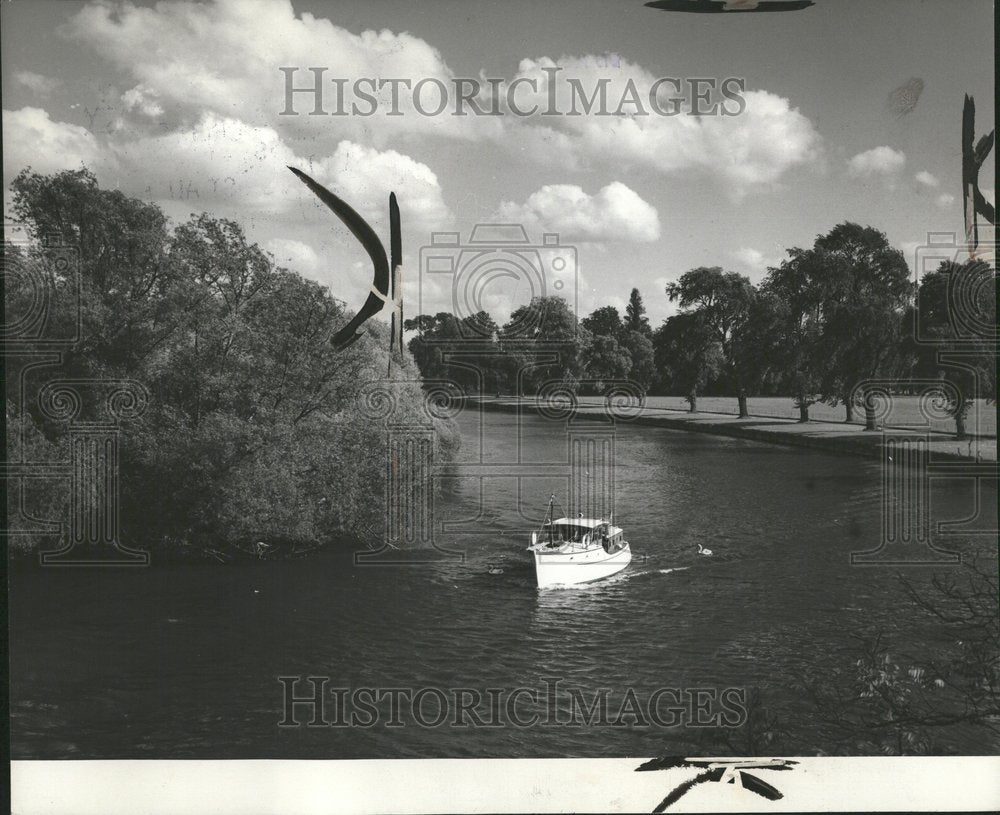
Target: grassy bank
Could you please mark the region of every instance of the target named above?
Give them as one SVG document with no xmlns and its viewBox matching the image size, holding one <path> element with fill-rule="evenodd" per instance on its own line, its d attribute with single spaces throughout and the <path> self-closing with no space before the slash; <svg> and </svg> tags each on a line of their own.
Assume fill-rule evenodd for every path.
<svg viewBox="0 0 1000 815">
<path fill-rule="evenodd" d="M 811 421 L 805 424 L 789 418 L 752 416 L 748 418 L 700 411 L 693 414 L 647 404 L 628 420 L 631 424 L 648 425 L 822 450 L 829 452 L 881 459 L 883 447 L 888 441 L 928 432 L 931 461 L 995 464 L 997 460 L 997 439 L 979 437 L 957 442 L 953 435 L 924 429 L 885 428 L 875 432 L 866 432 L 858 425 L 841 422 Z M 535 398 L 499 397 L 469 397 L 469 403 L 486 410 L 533 414 L 539 413 Z M 584 397 L 576 407 L 577 415 L 599 417 L 606 411 L 601 400 L 591 400 Z"/>
<path fill-rule="evenodd" d="M 928 421 L 921 411 L 919 396 L 893 396 L 893 403 L 884 421 L 885 427 L 906 429 Z M 774 397 L 748 397 L 748 409 L 752 417 L 798 419 L 798 409 L 790 396 Z M 969 435 L 996 439 L 997 417 L 996 406 L 983 400 L 975 400 L 970 408 L 966 422 Z M 736 397 L 707 396 L 698 398 L 699 412 L 710 414 L 738 415 L 738 407 Z M 835 407 L 819 402 L 809 406 L 810 420 L 823 423 L 844 423 L 846 409 L 841 405 Z M 645 404 L 648 409 L 675 412 L 688 412 L 688 402 L 683 396 L 647 396 Z M 946 435 L 954 432 L 954 420 L 931 417 L 928 422 L 932 430 Z M 600 396 L 580 396 L 581 403 L 599 405 L 602 401 Z M 864 426 L 864 410 L 855 409 L 853 425 Z"/>
</svg>

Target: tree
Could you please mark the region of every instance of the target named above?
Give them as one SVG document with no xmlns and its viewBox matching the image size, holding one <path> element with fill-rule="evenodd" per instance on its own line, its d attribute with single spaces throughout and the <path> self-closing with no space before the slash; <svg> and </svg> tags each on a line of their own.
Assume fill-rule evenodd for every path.
<svg viewBox="0 0 1000 815">
<path fill-rule="evenodd" d="M 909 270 L 902 253 L 890 246 L 885 234 L 875 229 L 848 222 L 840 224 L 816 241 L 807 261 L 815 266 L 810 276 L 822 300 L 822 343 L 827 361 L 821 383 L 821 398 L 832 405 L 842 402 L 846 408 L 848 421 L 852 421 L 852 395 L 864 381 L 895 376 L 899 373 L 900 354 L 906 309 L 912 299 L 913 288 L 909 278 Z M 875 407 L 867 393 L 862 393 L 866 414 L 866 430 L 875 430 Z"/>
<path fill-rule="evenodd" d="M 667 284 L 666 291 L 671 301 L 679 301 L 680 307 L 702 322 L 718 343 L 722 356 L 724 373 L 738 398 L 739 417 L 747 417 L 747 384 L 737 359 L 744 329 L 748 322 L 755 294 L 754 289 L 748 277 L 725 272 L 719 267 L 699 267 L 683 274 L 678 282 Z"/>
<path fill-rule="evenodd" d="M 557 296 L 537 296 L 530 303 L 515 310 L 508 321 L 501 329 L 498 337 L 504 357 L 508 377 L 519 395 L 534 395 L 542 385 L 551 381 L 579 381 L 583 376 L 584 367 L 583 356 L 590 340 L 589 332 L 581 328 L 565 300 Z"/>
<path fill-rule="evenodd" d="M 465 380 L 473 382 L 467 388 L 478 388 L 499 393 L 504 386 L 499 343 L 500 328 L 491 315 L 484 310 L 463 319 L 463 329 L 467 337 L 476 337 L 472 345 L 467 339 L 464 345 L 465 358 L 457 354 L 453 366 L 462 368 Z"/>
<path fill-rule="evenodd" d="M 67 365 L 77 377 L 99 376 L 104 365 L 122 372 L 136 371 L 180 326 L 186 311 L 194 305 L 195 293 L 181 284 L 167 258 L 169 242 L 166 217 L 155 205 L 127 197 L 118 191 L 101 190 L 93 173 L 86 169 L 64 171 L 48 177 L 27 170 L 22 170 L 11 183 L 12 213 L 29 228 L 35 252 L 42 241 L 70 247 L 78 253 L 81 281 L 81 341 L 67 356 Z"/>
<path fill-rule="evenodd" d="M 627 312 L 630 325 L 637 325 L 641 328 L 630 328 L 621 318 L 617 309 L 611 305 L 597 309 L 581 321 L 581 326 L 592 338 L 592 345 L 589 351 L 588 373 L 593 378 L 630 378 L 645 392 L 651 386 L 656 374 L 652 336 L 638 289 L 633 289 Z M 598 368 L 602 370 L 620 370 L 617 376 L 598 375 L 593 372 Z M 627 354 L 630 363 L 621 371 L 621 353 Z M 610 338 L 615 340 L 615 347 L 596 341 L 600 338 Z M 618 360 L 614 363 L 596 362 L 592 361 L 611 358 Z"/>
<path fill-rule="evenodd" d="M 747 317 L 736 334 L 732 347 L 732 363 L 749 393 L 773 393 L 780 390 L 782 374 L 780 367 L 781 310 L 773 295 L 758 289 L 754 291 Z"/>
<path fill-rule="evenodd" d="M 629 301 L 626 307 L 626 314 L 624 320 L 624 329 L 628 331 L 636 331 L 647 336 L 651 336 L 652 332 L 648 318 L 645 316 L 646 312 L 641 296 L 637 288 L 633 288 L 630 293 Z"/>
<path fill-rule="evenodd" d="M 817 400 L 821 385 L 823 366 L 821 338 L 823 301 L 821 289 L 815 285 L 813 277 L 815 266 L 808 251 L 796 247 L 788 250 L 788 256 L 778 267 L 769 269 L 760 291 L 772 306 L 771 328 L 774 340 L 772 348 L 776 367 L 783 372 L 782 384 L 792 392 L 795 403 L 800 412 L 800 422 L 808 422 L 808 407 Z"/>
<path fill-rule="evenodd" d="M 666 319 L 654 336 L 656 366 L 667 388 L 685 395 L 692 413 L 697 410 L 697 397 L 710 379 L 718 373 L 722 365 L 722 357 L 716 337 L 695 313 L 683 312 Z"/>
<path fill-rule="evenodd" d="M 957 439 L 966 438 L 966 416 L 973 400 L 980 397 L 996 403 L 996 351 L 995 340 L 997 283 L 995 270 L 982 260 L 971 260 L 961 264 L 943 261 L 938 269 L 922 276 L 917 297 L 917 316 L 919 333 L 924 341 L 910 343 L 909 348 L 917 359 L 916 370 L 920 375 L 941 379 L 953 387 L 943 390 L 948 410 L 955 420 Z"/>
<path fill-rule="evenodd" d="M 656 375 L 655 354 L 652 338 L 638 331 L 628 331 L 623 340 L 623 345 L 631 359 L 631 367 L 628 373 L 629 378 L 637 384 L 643 393 L 648 391 Z"/>
<path fill-rule="evenodd" d="M 440 312 L 435 315 L 422 315 L 405 321 L 404 329 L 419 332 L 409 341 L 408 346 L 424 378 L 449 380 L 467 393 L 478 393 L 484 390 L 499 391 L 501 371 L 496 363 L 499 347 L 497 341 L 499 329 L 492 317 L 485 310 L 461 319 L 447 312 Z M 488 375 L 492 375 L 492 381 L 486 381 Z M 484 370 L 487 365 L 492 371 Z"/>
<path fill-rule="evenodd" d="M 599 381 L 597 387 L 600 393 L 604 391 L 612 380 L 623 380 L 628 377 L 632 364 L 632 359 L 627 349 L 622 347 L 614 337 L 606 336 L 594 336 L 583 354 L 583 360 L 587 377 Z"/>
<path fill-rule="evenodd" d="M 594 336 L 612 337 L 618 339 L 622 336 L 624 328 L 620 314 L 615 306 L 603 306 L 581 320 L 581 326 Z"/>
<path fill-rule="evenodd" d="M 783 314 L 777 325 L 781 341 L 777 350 L 783 357 L 787 383 L 793 390 L 803 421 L 808 420 L 808 406 L 818 400 L 845 405 L 847 422 L 853 420 L 853 395 L 860 391 L 866 412 L 866 430 L 875 430 L 875 406 L 865 382 L 899 375 L 903 367 L 902 345 L 904 320 L 912 294 L 908 268 L 901 252 L 891 247 L 884 234 L 873 228 L 846 222 L 817 238 L 811 250 L 793 248 L 779 267 L 770 270 L 761 290 L 776 303 L 778 313 Z"/>
<path fill-rule="evenodd" d="M 21 532 L 37 531 L 38 523 L 22 511 L 22 507 L 30 507 L 33 518 L 51 519 L 64 517 L 70 498 L 63 479 L 56 470 L 49 478 L 37 478 L 20 479 L 8 477 L 6 481 L 7 525 L 8 540 L 12 550 L 24 547 L 25 538 L 17 533 Z M 6 455 L 7 461 L 56 464 L 66 460 L 67 452 L 65 446 L 46 437 L 30 413 L 20 411 L 16 402 L 9 397 L 6 401 Z"/>
<path fill-rule="evenodd" d="M 144 415 L 121 425 L 121 525 L 126 541 L 205 549 L 279 538 L 318 540 L 371 524 L 380 517 L 387 447 L 384 430 L 358 409 L 363 385 L 381 381 L 396 409 L 392 420 L 407 423 L 426 422 L 415 366 L 409 357 L 393 369 L 396 381 L 385 382 L 387 327 L 373 320 L 365 325 L 365 338 L 337 352 L 328 340 L 350 316 L 325 288 L 276 265 L 272 257 L 248 240 L 237 223 L 200 214 L 170 232 L 165 215 L 155 206 L 99 187 L 92 173 L 82 169 L 44 177 L 24 170 L 12 183 L 12 209 L 28 226 L 34 241 L 17 256 L 42 255 L 41 236 L 53 236 L 80 251 L 82 339 L 74 349 L 46 370 L 53 378 L 136 379 L 148 389 L 152 398 Z M 8 403 L 8 428 L 16 427 L 32 460 L 66 443 L 66 424 L 39 420 L 34 399 Z M 57 324 L 76 321 L 75 305 L 55 297 L 49 319 Z M 445 420 L 434 422 L 444 460 L 454 448 L 454 432 Z M 39 517 L 50 517 L 42 494 L 31 507 Z M 18 288 L 5 305 L 17 305 L 28 293 Z"/>
</svg>

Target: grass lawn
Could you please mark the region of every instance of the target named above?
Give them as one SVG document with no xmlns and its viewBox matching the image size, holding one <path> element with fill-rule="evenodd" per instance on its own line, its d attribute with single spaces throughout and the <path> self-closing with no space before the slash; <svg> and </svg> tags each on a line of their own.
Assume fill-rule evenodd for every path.
<svg viewBox="0 0 1000 815">
<path fill-rule="evenodd" d="M 752 397 L 747 400 L 750 415 L 798 419 L 799 412 L 790 397 Z M 927 422 L 921 413 L 917 396 L 894 396 L 891 413 L 885 422 L 886 426 L 922 426 Z M 967 431 L 980 436 L 996 437 L 996 405 L 977 399 L 970 408 L 967 418 Z M 698 397 L 698 411 L 737 415 L 738 409 L 736 397 Z M 821 403 L 810 406 L 810 418 L 815 420 L 844 422 L 846 409 L 841 405 L 835 408 Z M 646 402 L 648 408 L 686 411 L 689 405 L 682 396 L 648 396 Z M 954 420 L 931 419 L 931 429 L 947 432 L 954 432 Z M 864 425 L 864 410 L 856 409 L 854 423 Z M 599 402 L 601 397 L 581 397 L 581 402 Z"/>
</svg>

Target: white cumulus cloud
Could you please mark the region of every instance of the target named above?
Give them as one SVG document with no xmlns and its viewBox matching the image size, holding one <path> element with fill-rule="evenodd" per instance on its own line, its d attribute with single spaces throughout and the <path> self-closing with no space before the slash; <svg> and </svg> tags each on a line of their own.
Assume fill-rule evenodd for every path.
<svg viewBox="0 0 1000 815">
<path fill-rule="evenodd" d="M 918 183 L 927 187 L 934 188 L 939 187 L 939 181 L 935 176 L 926 170 L 922 170 L 915 175 L 915 179 Z"/>
<path fill-rule="evenodd" d="M 879 146 L 858 154 L 851 158 L 848 162 L 849 173 L 856 177 L 870 177 L 876 175 L 889 175 L 899 171 L 905 164 L 905 154 L 888 146 Z"/>
<path fill-rule="evenodd" d="M 183 201 L 194 209 L 221 203 L 256 211 L 276 211 L 289 205 L 299 184 L 285 166 L 297 162 L 295 155 L 273 128 L 252 126 L 236 119 L 207 114 L 191 129 L 134 138 L 114 138 L 107 149 L 115 155 L 121 171 L 117 182 L 125 189 L 133 190 L 149 199 Z"/>
<path fill-rule="evenodd" d="M 2 110 L 4 180 L 7 181 L 29 164 L 38 173 L 51 173 L 69 169 L 78 169 L 82 164 L 92 168 L 100 161 L 101 149 L 95 137 L 84 127 L 51 119 L 47 111 L 34 107 L 25 107 L 18 110 Z"/>
<path fill-rule="evenodd" d="M 762 251 L 752 247 L 742 247 L 729 254 L 745 268 L 745 273 L 755 282 L 761 279 L 768 268 L 779 265 L 782 249 L 775 247 L 771 256 L 767 255 Z"/>
<path fill-rule="evenodd" d="M 394 150 L 381 151 L 346 140 L 338 145 L 333 155 L 315 163 L 316 179 L 329 186 L 373 222 L 381 222 L 387 219 L 389 192 L 395 192 L 400 209 L 401 220 L 406 228 L 428 232 L 449 227 L 455 222 L 453 215 L 443 200 L 442 191 L 436 175 L 428 166 Z"/>
<path fill-rule="evenodd" d="M 38 172 L 48 173 L 85 166 L 95 171 L 101 183 L 165 206 L 171 216 L 184 217 L 190 212 L 208 208 L 221 214 L 253 219 L 261 214 L 288 215 L 304 206 L 324 208 L 288 170 L 287 165 L 299 167 L 343 197 L 374 224 L 386 225 L 389 192 L 397 193 L 405 229 L 425 232 L 451 227 L 455 219 L 444 201 L 436 174 L 425 164 L 394 150 L 381 151 L 344 140 L 328 155 L 300 157 L 273 127 L 251 125 L 239 120 L 207 113 L 190 128 L 148 136 L 124 131 L 104 135 L 100 141 L 84 127 L 53 121 L 43 109 L 27 108 L 3 113 L 5 180 L 29 164 Z"/>
<path fill-rule="evenodd" d="M 315 250 L 309 245 L 301 241 L 282 238 L 272 238 L 265 243 L 264 248 L 272 254 L 277 264 L 310 278 L 315 278 L 320 266 L 320 260 Z"/>
<path fill-rule="evenodd" d="M 390 78 L 450 81 L 451 73 L 437 49 L 413 34 L 370 30 L 355 34 L 325 18 L 304 12 L 297 16 L 290 0 L 217 0 L 203 3 L 186 0 L 165 0 L 152 7 L 90 3 L 80 10 L 64 28 L 68 36 L 85 44 L 134 78 L 145 101 L 178 116 L 206 111 L 259 124 L 271 124 L 316 137 L 316 119 L 307 115 L 314 107 L 311 94 L 294 94 L 292 108 L 300 114 L 284 116 L 286 76 L 278 67 L 294 67 L 292 87 L 312 87 L 315 78 L 308 66 L 322 66 L 323 110 L 332 111 L 338 106 L 331 78 Z M 464 136 L 472 117 L 422 116 L 413 110 L 408 93 L 400 93 L 402 116 L 388 116 L 391 85 L 376 92 L 385 102 L 374 116 L 332 116 L 321 120 L 333 141 L 365 134 L 386 140 L 403 132 L 440 133 Z M 495 127 L 494 120 L 477 117 L 479 127 Z M 347 106 L 355 100 L 366 109 L 368 105 L 351 93 Z"/>
<path fill-rule="evenodd" d="M 820 139 L 808 118 L 791 106 L 789 100 L 762 89 L 744 92 L 745 108 L 737 115 L 723 115 L 720 107 L 713 115 L 689 116 L 690 106 L 671 84 L 657 83 L 658 78 L 646 69 L 624 59 L 587 55 L 579 57 L 524 59 L 513 81 L 522 82 L 515 97 L 518 108 L 546 110 L 550 94 L 554 94 L 558 111 L 576 111 L 577 115 L 506 117 L 508 144 L 520 153 L 544 162 L 554 162 L 569 169 L 606 161 L 649 168 L 663 174 L 692 172 L 715 177 L 737 195 L 753 186 L 774 184 L 793 167 L 813 164 L 819 157 Z M 607 112 L 618 115 L 583 114 L 586 107 L 568 81 L 575 80 L 588 96 L 603 89 Z M 649 101 L 652 92 L 661 111 L 679 110 L 675 115 L 659 115 Z M 738 111 L 736 102 L 723 100 L 729 113 Z"/>
<path fill-rule="evenodd" d="M 610 183 L 592 196 L 578 186 L 566 184 L 548 185 L 531 194 L 523 204 L 507 201 L 502 202 L 499 208 L 499 215 L 502 219 L 523 224 L 532 232 L 556 232 L 566 241 L 611 242 L 652 242 L 660 237 L 660 225 L 657 210 L 626 185 L 618 181 Z"/>
<path fill-rule="evenodd" d="M 693 172 L 717 178 L 724 188 L 739 196 L 752 186 L 776 184 L 791 169 L 816 162 L 821 141 L 811 122 L 785 98 L 762 89 L 744 92 L 745 108 L 736 115 L 688 116 L 689 101 L 680 103 L 678 115 L 664 116 L 650 110 L 649 94 L 659 76 L 625 59 L 594 56 L 523 59 L 511 81 L 535 81 L 536 89 L 520 84 L 515 103 L 523 110 L 538 102 L 543 111 L 548 92 L 546 68 L 559 68 L 556 87 L 560 111 L 572 108 L 568 78 L 579 82 L 587 96 L 605 82 L 610 115 L 513 116 L 502 90 L 504 116 L 454 116 L 455 75 L 436 46 L 414 35 L 386 30 L 355 33 L 326 18 L 303 12 L 297 15 L 289 0 L 217 0 L 200 4 L 186 0 L 162 0 L 151 7 L 92 3 L 80 10 L 65 28 L 69 37 L 87 45 L 132 78 L 136 84 L 125 100 L 139 126 L 148 126 L 151 115 L 168 122 L 188 122 L 208 112 L 310 139 L 310 150 L 329 153 L 343 138 L 383 149 L 402 136 L 438 136 L 491 143 L 532 160 L 573 169 L 596 163 L 628 164 L 666 174 Z M 294 67 L 293 87 L 311 87 L 316 63 L 325 68 L 323 109 L 337 108 L 332 78 L 395 78 L 415 84 L 422 79 L 443 83 L 452 100 L 444 115 L 426 116 L 414 110 L 412 89 L 399 88 L 399 115 L 389 115 L 392 85 L 374 91 L 382 102 L 373 116 L 309 117 L 313 96 L 295 94 L 293 106 L 301 115 L 285 117 L 285 76 L 277 68 Z M 672 97 L 690 95 L 662 83 L 656 93 L 661 109 L 673 109 Z M 434 107 L 437 91 L 425 94 L 424 105 Z M 485 90 L 477 97 L 480 107 L 490 107 Z M 348 83 L 348 104 L 359 99 Z M 724 102 L 730 112 L 739 111 L 735 101 Z"/>
</svg>

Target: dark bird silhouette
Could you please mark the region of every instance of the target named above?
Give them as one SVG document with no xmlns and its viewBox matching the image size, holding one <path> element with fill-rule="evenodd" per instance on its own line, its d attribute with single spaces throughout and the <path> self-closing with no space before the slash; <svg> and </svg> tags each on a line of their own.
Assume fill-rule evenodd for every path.
<svg viewBox="0 0 1000 815">
<path fill-rule="evenodd" d="M 358 330 L 369 318 L 378 313 L 391 298 L 390 289 L 390 270 L 384 247 L 371 226 L 348 204 L 299 169 L 289 166 L 290 170 L 330 209 L 334 212 L 362 245 L 372 261 L 374 269 L 372 289 L 364 304 L 352 320 L 332 337 L 331 342 L 336 348 L 344 348 L 362 337 Z M 398 212 L 397 208 L 397 229 L 398 225 Z"/>
<path fill-rule="evenodd" d="M 694 787 L 707 782 L 717 782 L 721 780 L 725 772 L 725 768 L 719 768 L 706 770 L 700 773 L 693 778 L 680 784 L 669 793 L 653 811 L 655 813 L 662 813 L 669 807 L 675 803 Z"/>
<path fill-rule="evenodd" d="M 804 9 L 814 5 L 814 0 L 656 0 L 644 4 L 648 7 L 665 11 L 695 13 L 762 12 L 771 12 L 792 11 Z"/>
<path fill-rule="evenodd" d="M 979 241 L 977 215 L 981 215 L 991 224 L 996 224 L 994 207 L 984 198 L 979 187 L 979 171 L 993 147 L 995 130 L 984 136 L 973 146 L 975 126 L 975 103 L 972 97 L 965 95 L 964 99 L 962 129 L 962 171 L 963 205 L 965 218 L 966 236 L 969 254 L 973 257 Z"/>
<path fill-rule="evenodd" d="M 390 361 L 393 345 L 401 355 L 403 350 L 403 321 L 401 287 L 401 274 L 402 256 L 400 214 L 396 197 L 394 193 L 390 193 L 389 205 L 390 227 L 390 259 L 391 281 L 390 293 L 392 294 L 394 307 L 391 324 L 390 345 Z"/>
<path fill-rule="evenodd" d="M 650 760 L 639 766 L 636 771 L 668 770 L 678 768 L 693 768 L 701 770 L 697 775 L 676 786 L 654 809 L 653 813 L 661 813 L 679 800 L 694 787 L 707 782 L 734 783 L 738 777 L 742 787 L 769 800 L 779 800 L 784 796 L 776 788 L 759 778 L 746 772 L 747 769 L 761 769 L 783 771 L 791 770 L 797 762 L 785 759 L 763 759 L 751 760 L 729 759 L 700 759 L 675 756 L 667 756 Z"/>
<path fill-rule="evenodd" d="M 764 781 L 744 771 L 740 770 L 738 774 L 743 787 L 758 794 L 772 801 L 781 799 L 783 796 L 776 788 Z"/>
</svg>

